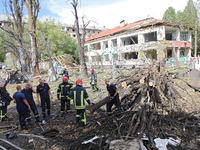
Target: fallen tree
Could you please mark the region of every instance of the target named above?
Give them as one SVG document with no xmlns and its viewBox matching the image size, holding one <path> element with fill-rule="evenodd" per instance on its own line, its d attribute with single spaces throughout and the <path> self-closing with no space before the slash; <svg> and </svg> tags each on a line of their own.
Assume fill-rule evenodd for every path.
<svg viewBox="0 0 200 150">
<path fill-rule="evenodd" d="M 191 114 L 195 113 L 189 113 L 183 112 L 186 106 L 178 101 L 181 99 L 184 99 L 181 94 L 177 91 L 177 87 L 181 88 L 187 92 L 187 91 L 176 83 L 168 74 L 162 64 L 159 63 L 155 66 L 151 66 L 144 68 L 136 69 L 132 71 L 127 75 L 121 75 L 117 77 L 116 84 L 121 94 L 121 102 L 123 107 L 126 111 L 122 113 L 115 112 L 112 117 L 103 117 L 102 111 L 98 111 L 98 113 L 94 114 L 95 119 L 92 117 L 92 122 L 88 128 L 87 132 L 83 133 L 82 129 L 80 130 L 75 130 L 75 135 L 80 135 L 76 137 L 70 146 L 70 149 L 91 149 L 97 146 L 101 149 L 107 149 L 109 141 L 120 138 L 127 140 L 135 138 L 147 138 L 148 140 L 145 145 L 148 150 L 153 149 L 157 149 L 154 139 L 158 137 L 161 138 L 167 138 L 172 137 L 175 139 L 180 139 L 183 141 L 179 146 L 180 149 L 186 148 L 187 149 L 191 149 L 187 146 L 187 142 L 190 142 L 194 139 L 198 138 L 200 132 L 198 124 L 199 120 L 200 119 Z M 90 139 L 96 135 L 102 137 L 95 141 L 86 145 L 82 145 L 83 140 L 87 140 Z M 194 105 L 196 105 L 194 100 L 191 95 L 190 95 Z M 107 101 L 107 97 L 101 101 Z M 95 110 L 98 108 L 92 108 Z M 198 113 L 197 109 L 195 112 Z M 197 146 L 194 148 L 198 149 Z"/>
</svg>

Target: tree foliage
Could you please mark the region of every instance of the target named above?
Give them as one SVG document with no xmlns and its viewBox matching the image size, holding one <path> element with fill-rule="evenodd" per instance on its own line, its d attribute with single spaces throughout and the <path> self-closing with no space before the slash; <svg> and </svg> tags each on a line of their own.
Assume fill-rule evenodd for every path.
<svg viewBox="0 0 200 150">
<path fill-rule="evenodd" d="M 169 22 L 171 22 L 176 23 L 177 21 L 176 13 L 174 8 L 173 7 L 169 7 L 165 12 L 163 16 L 162 20 Z"/>
<path fill-rule="evenodd" d="M 62 55 L 67 54 L 76 55 L 74 56 L 78 57 L 78 51 L 77 44 L 76 40 L 71 37 L 70 36 L 70 35 L 63 32 L 61 32 L 61 25 L 60 23 L 56 23 L 54 19 L 53 19 L 50 18 L 45 21 L 44 22 L 40 21 L 37 22 L 37 26 L 41 29 L 42 33 L 45 37 L 45 41 L 47 38 L 47 29 L 48 31 L 48 40 L 49 45 L 48 45 L 50 50 L 51 56 Z M 40 59 L 42 53 L 44 57 L 43 57 L 44 59 L 48 58 L 48 56 L 46 50 L 45 45 L 43 42 L 40 34 L 38 30 L 36 33 L 36 34 L 38 41 L 38 54 Z"/>
<path fill-rule="evenodd" d="M 163 20 L 179 24 L 189 29 L 190 28 L 192 28 L 193 29 L 192 34 L 192 46 L 193 44 L 192 53 L 193 53 L 195 45 L 194 43 L 195 41 L 195 29 L 199 30 L 199 26 L 198 24 L 199 20 L 197 16 L 198 16 L 198 12 L 200 12 L 200 3 L 196 3 L 196 8 L 193 0 L 188 0 L 187 4 L 182 12 L 180 9 L 177 13 L 176 13 L 174 9 L 171 7 L 168 8 L 163 15 Z M 200 45 L 200 36 L 198 33 L 197 41 L 197 45 Z M 197 51 L 200 51 L 200 48 L 197 48 Z M 176 19 L 173 22 L 173 20 L 175 17 Z"/>
</svg>

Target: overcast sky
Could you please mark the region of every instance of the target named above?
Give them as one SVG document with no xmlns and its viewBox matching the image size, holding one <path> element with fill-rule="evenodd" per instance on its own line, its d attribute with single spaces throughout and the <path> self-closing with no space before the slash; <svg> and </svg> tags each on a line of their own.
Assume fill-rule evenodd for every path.
<svg viewBox="0 0 200 150">
<path fill-rule="evenodd" d="M 164 13 L 171 5 L 176 11 L 180 10 L 183 11 L 186 5 L 188 0 L 80 0 L 80 5 L 78 6 L 79 18 L 84 15 L 90 20 L 95 20 L 98 24 L 91 23 L 90 25 L 94 25 L 98 27 L 102 27 L 111 28 L 118 26 L 120 21 L 124 20 L 128 23 L 134 22 L 149 17 L 153 17 L 161 20 Z M 39 15 L 39 20 L 43 20 L 48 17 L 51 17 L 63 23 L 74 24 L 74 17 L 72 13 L 73 9 L 72 5 L 69 2 L 73 0 L 40 0 L 41 5 L 41 9 Z M 5 13 L 2 6 L 0 6 L 0 13 Z"/>
</svg>

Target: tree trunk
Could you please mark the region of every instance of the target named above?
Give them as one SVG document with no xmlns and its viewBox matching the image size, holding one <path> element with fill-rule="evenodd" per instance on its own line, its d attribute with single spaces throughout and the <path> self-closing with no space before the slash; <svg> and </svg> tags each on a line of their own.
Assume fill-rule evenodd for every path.
<svg viewBox="0 0 200 150">
<path fill-rule="evenodd" d="M 175 46 L 172 50 L 172 52 L 174 55 L 176 61 L 176 65 L 179 66 L 179 61 L 175 50 Z"/>
<path fill-rule="evenodd" d="M 38 75 L 40 74 L 39 69 L 38 59 L 37 52 L 38 54 L 37 50 L 36 35 L 36 23 L 38 15 L 39 9 L 39 0 L 35 1 L 37 0 L 23 0 L 27 9 L 28 13 L 29 23 L 29 33 L 31 37 L 31 48 L 32 52 L 31 59 L 32 66 L 33 76 Z"/>
<path fill-rule="evenodd" d="M 23 70 L 21 70 L 23 74 L 27 72 L 27 67 L 24 55 L 24 51 L 21 45 L 21 43 L 19 40 L 19 53 L 20 57 L 21 69 Z"/>
<path fill-rule="evenodd" d="M 83 69 L 84 76 L 87 77 L 88 75 L 87 71 L 87 67 L 85 59 L 84 48 L 85 47 L 81 45 L 81 39 L 79 29 L 79 24 L 77 11 L 76 7 L 77 8 L 78 1 L 77 0 L 73 0 L 73 3 L 71 3 L 74 8 L 75 14 L 74 13 L 75 19 L 76 32 L 78 44 L 79 54 L 81 65 Z"/>
<path fill-rule="evenodd" d="M 31 39 L 31 54 L 32 52 L 31 58 L 32 68 L 33 76 L 38 75 L 40 74 L 39 69 L 38 59 L 37 52 L 37 48 L 36 39 L 32 33 L 30 33 Z"/>
</svg>

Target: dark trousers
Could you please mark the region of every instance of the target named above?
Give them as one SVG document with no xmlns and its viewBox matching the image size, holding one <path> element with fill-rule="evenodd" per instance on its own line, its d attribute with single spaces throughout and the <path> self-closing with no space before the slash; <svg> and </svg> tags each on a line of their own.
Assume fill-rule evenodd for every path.
<svg viewBox="0 0 200 150">
<path fill-rule="evenodd" d="M 19 121 L 21 125 L 23 125 L 27 122 L 25 121 L 27 116 L 27 111 L 29 110 L 17 110 L 19 114 Z"/>
<path fill-rule="evenodd" d="M 48 99 L 41 99 L 41 104 L 42 110 L 43 118 L 46 119 L 46 111 L 45 111 L 47 107 L 47 114 L 50 115 L 50 107 L 51 109 L 50 104 L 50 98 L 46 98 Z"/>
<path fill-rule="evenodd" d="M 70 99 L 66 98 L 62 98 L 61 96 L 61 113 L 64 113 L 65 111 L 65 103 L 66 105 L 66 112 L 70 112 L 71 111 L 70 106 Z"/>
<path fill-rule="evenodd" d="M 97 87 L 97 82 L 93 83 L 95 84 L 91 84 L 92 88 L 93 91 L 98 90 L 100 89 Z"/>
<path fill-rule="evenodd" d="M 38 117 L 39 116 L 37 108 L 35 103 L 34 100 L 28 100 L 28 102 L 35 117 Z M 31 119 L 31 112 L 32 111 L 28 110 L 27 115 L 27 119 Z"/>
<path fill-rule="evenodd" d="M 113 105 L 114 103 L 115 105 L 121 113 L 122 111 L 123 113 L 123 110 L 121 106 L 121 101 L 119 100 L 119 96 L 116 96 L 114 99 L 107 103 L 107 112 L 110 116 L 112 114 L 112 110 L 111 109 Z"/>
<path fill-rule="evenodd" d="M 0 114 L 1 120 L 4 120 L 6 116 L 7 110 L 7 101 L 5 100 L 1 100 L 4 102 L 5 106 L 0 107 Z"/>
<path fill-rule="evenodd" d="M 77 109 L 76 118 L 77 124 L 79 121 L 81 117 L 82 126 L 86 125 L 86 118 L 85 113 L 85 109 Z"/>
</svg>

